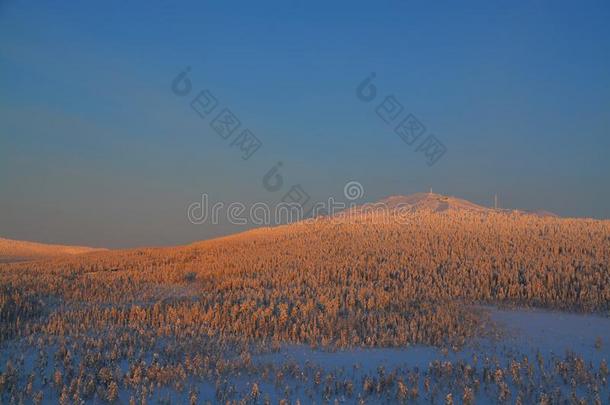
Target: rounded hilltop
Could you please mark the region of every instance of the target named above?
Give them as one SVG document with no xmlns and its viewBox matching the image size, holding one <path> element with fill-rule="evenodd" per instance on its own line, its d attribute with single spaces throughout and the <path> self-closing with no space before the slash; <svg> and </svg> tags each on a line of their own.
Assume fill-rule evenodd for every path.
<svg viewBox="0 0 610 405">
<path fill-rule="evenodd" d="M 385 198 L 378 202 L 384 204 L 391 209 L 409 206 L 413 211 L 424 210 L 429 210 L 439 212 L 450 210 L 466 210 L 478 212 L 482 212 L 491 211 L 491 209 L 486 207 L 481 206 L 460 198 L 433 193 L 416 193 L 408 195 L 396 195 Z"/>
<path fill-rule="evenodd" d="M 378 210 L 385 208 L 389 210 L 397 210 L 414 212 L 423 211 L 428 211 L 440 213 L 463 212 L 479 213 L 483 214 L 494 213 L 533 215 L 541 217 L 558 217 L 554 213 L 544 210 L 536 210 L 532 211 L 513 209 L 486 207 L 458 197 L 445 195 L 429 192 L 420 192 L 407 195 L 393 195 L 382 199 L 374 203 L 369 203 L 354 207 L 353 212 L 366 211 L 370 209 Z"/>
</svg>

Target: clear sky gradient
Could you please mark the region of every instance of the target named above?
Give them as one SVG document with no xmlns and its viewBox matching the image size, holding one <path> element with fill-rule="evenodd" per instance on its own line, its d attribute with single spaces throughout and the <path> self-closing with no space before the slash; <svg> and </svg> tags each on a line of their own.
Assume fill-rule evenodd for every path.
<svg viewBox="0 0 610 405">
<path fill-rule="evenodd" d="M 439 3 L 399 1 L 364 2 L 304 1 L 251 2 L 199 1 L 176 6 L 165 2 L 108 1 L 104 3 L 41 1 L 0 1 L 0 236 L 35 241 L 115 247 L 178 244 L 242 230 L 233 225 L 191 225 L 185 208 L 206 192 L 213 201 L 277 202 L 292 184 L 300 184 L 313 198 L 342 197 L 345 182 L 359 181 L 366 191 L 362 202 L 430 189 L 490 206 L 496 192 L 503 208 L 546 209 L 565 216 L 610 218 L 610 23 L 610 2 L 560 2 L 556 1 Z M 388 95 L 392 95 L 447 147 L 447 152 L 434 166 L 427 166 L 424 156 L 402 141 L 375 113 L 376 106 Z M 228 107 L 264 144 L 248 161 L 210 128 L 211 117 L 202 120 L 188 105 L 193 95 L 209 88 L 222 108 Z M 371 71 L 376 73 L 377 100 L 366 104 L 356 97 L 356 87 Z M 272 193 L 262 186 L 262 176 L 281 160 L 284 189 Z M 180 98 L 171 91 L 172 80 L 189 65 L 193 94 Z"/>
</svg>

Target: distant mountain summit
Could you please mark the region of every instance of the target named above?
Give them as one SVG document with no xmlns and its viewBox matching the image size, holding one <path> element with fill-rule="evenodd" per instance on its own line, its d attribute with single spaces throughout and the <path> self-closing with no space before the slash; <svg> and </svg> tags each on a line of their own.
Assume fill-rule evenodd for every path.
<svg viewBox="0 0 610 405">
<path fill-rule="evenodd" d="M 437 212 L 436 213 L 465 211 L 484 214 L 489 213 L 499 213 L 512 214 L 533 215 L 541 217 L 557 217 L 557 215 L 548 211 L 542 210 L 536 210 L 532 211 L 486 207 L 461 198 L 433 193 L 422 193 L 424 192 L 407 195 L 396 195 L 385 198 L 374 203 L 370 203 L 355 207 L 348 212 L 352 213 L 365 212 L 373 210 L 378 210 L 386 208 L 391 211 L 398 210 L 410 212 L 427 211 Z"/>
<path fill-rule="evenodd" d="M 412 211 L 427 210 L 438 212 L 458 210 L 465 210 L 479 212 L 485 212 L 493 209 L 481 206 L 460 198 L 432 193 L 416 193 L 405 196 L 391 196 L 381 200 L 378 203 L 386 205 L 390 209 L 395 209 L 409 207 Z"/>
</svg>

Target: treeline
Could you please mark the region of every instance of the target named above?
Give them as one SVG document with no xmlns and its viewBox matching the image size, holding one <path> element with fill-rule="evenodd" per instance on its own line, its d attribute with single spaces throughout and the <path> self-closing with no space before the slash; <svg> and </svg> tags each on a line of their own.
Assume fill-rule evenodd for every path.
<svg viewBox="0 0 610 405">
<path fill-rule="evenodd" d="M 333 218 L 256 231 L 179 248 L 143 249 L 91 254 L 67 259 L 1 266 L 0 314 L 10 323 L 22 308 L 21 320 L 29 317 L 35 305 L 23 296 L 56 298 L 79 324 L 105 320 L 129 318 L 127 305 L 136 305 L 146 312 L 144 319 L 152 325 L 170 325 L 178 318 L 182 328 L 205 326 L 215 334 L 242 336 L 250 339 L 318 344 L 401 346 L 407 343 L 459 344 L 477 330 L 478 317 L 463 309 L 459 302 L 508 303 L 575 310 L 607 312 L 610 308 L 610 223 L 606 221 L 568 219 L 488 213 L 454 212 L 445 214 L 421 211 L 413 214 L 405 226 L 389 221 L 377 222 L 372 218 Z M 161 310 L 152 304 L 168 300 Z M 50 319 L 56 322 L 63 310 Z M 103 311 L 116 311 L 117 315 L 108 315 Z"/>
</svg>

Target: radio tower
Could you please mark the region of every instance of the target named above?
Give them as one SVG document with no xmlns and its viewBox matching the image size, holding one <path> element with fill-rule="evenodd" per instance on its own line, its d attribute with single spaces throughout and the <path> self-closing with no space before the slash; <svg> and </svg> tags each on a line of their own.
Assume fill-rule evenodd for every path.
<svg viewBox="0 0 610 405">
<path fill-rule="evenodd" d="M 494 196 L 494 209 L 497 210 L 498 208 L 498 201 L 497 192 Z"/>
</svg>

